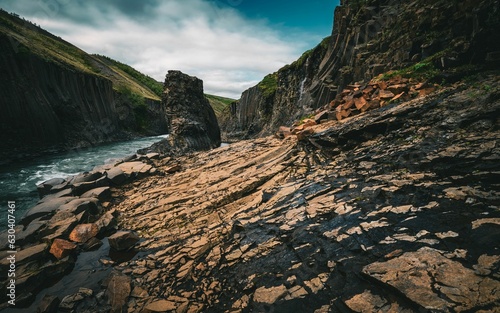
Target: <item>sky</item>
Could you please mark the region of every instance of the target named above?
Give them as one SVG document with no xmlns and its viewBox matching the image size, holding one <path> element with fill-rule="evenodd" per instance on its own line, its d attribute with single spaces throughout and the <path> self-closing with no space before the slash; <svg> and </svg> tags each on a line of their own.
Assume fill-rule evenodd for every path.
<svg viewBox="0 0 500 313">
<path fill-rule="evenodd" d="M 294 61 L 305 51 L 312 48 L 332 32 L 333 12 L 340 0 L 310 0 L 306 1 L 286 0 L 74 0 L 0 0 L 0 7 L 7 11 L 16 13 L 89 53 L 105 55 L 135 68 L 162 82 L 168 70 L 178 70 L 203 80 L 206 93 L 238 99 L 243 91 L 256 84 L 265 76 Z"/>
</svg>

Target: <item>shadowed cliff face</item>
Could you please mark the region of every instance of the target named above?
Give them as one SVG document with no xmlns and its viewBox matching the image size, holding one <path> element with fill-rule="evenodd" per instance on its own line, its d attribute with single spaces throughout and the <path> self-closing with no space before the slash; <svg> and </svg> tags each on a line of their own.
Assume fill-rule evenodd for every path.
<svg viewBox="0 0 500 313">
<path fill-rule="evenodd" d="M 232 106 L 231 117 L 223 126 L 224 132 L 241 137 L 273 134 L 280 125 L 289 125 L 291 121 L 295 120 L 330 102 L 350 83 L 366 81 L 384 72 L 424 63 L 430 64 L 439 70 L 463 67 L 468 64 L 479 64 L 491 68 L 498 67 L 500 44 L 499 34 L 496 30 L 500 25 L 498 1 L 492 0 L 474 1 L 439 1 L 419 0 L 406 2 L 385 0 L 346 1 L 335 9 L 332 35 L 310 53 L 294 63 L 281 69 L 275 75 L 275 87 L 265 93 L 261 87 L 262 83 L 244 92 L 239 101 Z"/>
<path fill-rule="evenodd" d="M 167 130 L 165 116 L 159 97 L 150 89 L 151 85 L 159 83 L 127 66 L 101 56 L 90 55 L 69 43 L 18 17 L 0 10 L 0 115 L 2 119 L 0 126 L 0 156 L 3 163 L 15 158 L 21 153 L 42 152 L 49 149 L 67 149 L 83 147 L 111 141 L 127 139 L 135 135 L 151 135 L 164 134 Z"/>
<path fill-rule="evenodd" d="M 117 135 L 118 120 L 115 107 L 113 90 L 111 81 L 99 78 L 92 75 L 65 68 L 57 64 L 46 61 L 30 52 L 24 46 L 16 50 L 7 36 L 0 36 L 0 71 L 2 75 L 0 79 L 0 109 L 2 116 L 0 139 L 2 151 L 9 149 L 20 148 L 24 146 L 43 147 L 63 143 L 70 146 L 86 145 L 110 140 Z"/>
</svg>

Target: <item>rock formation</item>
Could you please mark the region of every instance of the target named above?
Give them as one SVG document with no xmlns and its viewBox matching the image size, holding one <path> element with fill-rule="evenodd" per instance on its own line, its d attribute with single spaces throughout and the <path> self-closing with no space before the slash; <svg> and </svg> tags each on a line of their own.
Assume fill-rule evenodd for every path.
<svg viewBox="0 0 500 313">
<path fill-rule="evenodd" d="M 162 103 L 167 116 L 169 131 L 169 138 L 159 143 L 152 146 L 151 150 L 167 153 L 183 153 L 193 151 L 206 150 L 219 147 L 221 143 L 220 129 L 213 109 L 210 105 L 203 92 L 203 83 L 201 79 L 184 74 L 179 71 L 168 71 L 164 85 L 164 90 L 162 98 Z"/>
<path fill-rule="evenodd" d="M 367 82 L 374 77 L 390 70 L 397 70 L 412 66 L 431 66 L 437 69 L 459 68 L 471 64 L 488 68 L 499 67 L 500 35 L 497 30 L 500 26 L 498 1 L 494 0 L 437 1 L 429 0 L 420 0 L 403 2 L 394 0 L 344 0 L 335 10 L 334 24 L 331 37 L 296 62 L 277 71 L 273 76 L 273 85 L 271 89 L 262 88 L 266 81 L 267 77 L 258 85 L 244 92 L 239 101 L 232 106 L 231 117 L 227 123 L 223 125 L 223 131 L 241 137 L 275 133 L 280 125 L 291 125 L 290 120 L 297 120 L 335 99 L 348 84 Z M 457 79 L 453 74 L 436 78 L 438 82 Z"/>
</svg>

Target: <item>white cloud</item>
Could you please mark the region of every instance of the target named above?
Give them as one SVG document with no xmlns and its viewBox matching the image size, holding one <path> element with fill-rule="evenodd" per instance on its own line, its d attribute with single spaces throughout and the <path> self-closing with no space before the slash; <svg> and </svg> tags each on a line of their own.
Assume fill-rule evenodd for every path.
<svg viewBox="0 0 500 313">
<path fill-rule="evenodd" d="M 229 97 L 238 98 L 245 89 L 254 85 L 267 74 L 298 58 L 303 51 L 311 46 L 310 40 L 319 42 L 319 38 L 305 34 L 284 34 L 274 29 L 265 20 L 248 20 L 232 8 L 219 6 L 214 3 L 201 0 L 178 0 L 160 1 L 154 5 L 146 6 L 143 14 L 131 15 L 104 1 L 82 1 L 52 0 L 59 4 L 56 10 L 40 10 L 24 13 L 19 3 L 19 13 L 29 19 L 35 18 L 34 22 L 88 52 L 102 54 L 126 63 L 162 82 L 168 70 L 176 69 L 203 79 L 205 92 Z M 38 4 L 46 1 L 32 0 Z"/>
</svg>

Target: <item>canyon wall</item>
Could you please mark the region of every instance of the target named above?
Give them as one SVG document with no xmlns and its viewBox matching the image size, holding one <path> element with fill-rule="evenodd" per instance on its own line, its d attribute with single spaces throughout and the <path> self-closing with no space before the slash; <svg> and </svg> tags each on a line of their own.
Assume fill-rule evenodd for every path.
<svg viewBox="0 0 500 313">
<path fill-rule="evenodd" d="M 0 163 L 7 163 L 21 156 L 43 153 L 49 150 L 65 150 L 82 147 L 139 136 L 164 134 L 168 131 L 165 113 L 158 95 L 149 89 L 149 85 L 142 82 L 151 78 L 137 72 L 134 77 L 123 71 L 110 59 L 105 63 L 100 56 L 90 55 L 58 37 L 15 15 L 0 10 L 0 115 L 2 119 L 0 126 Z"/>
<path fill-rule="evenodd" d="M 284 67 L 273 74 L 274 82 L 270 89 L 263 88 L 269 76 L 256 86 L 244 91 L 239 101 L 232 104 L 230 116 L 223 125 L 223 129 L 229 136 L 242 137 L 249 137 L 274 133 L 280 125 L 289 125 L 294 120 L 311 113 L 316 109 L 330 102 L 350 83 L 368 81 L 379 74 L 412 66 L 432 66 L 437 70 L 481 64 L 492 69 L 498 67 L 500 58 L 499 17 L 499 0 L 466 1 L 451 1 L 417 0 L 404 2 L 393 0 L 345 0 L 335 9 L 333 30 L 330 38 L 324 40 L 322 44 L 304 55 L 297 61 Z"/>
<path fill-rule="evenodd" d="M 1 150 L 27 147 L 45 147 L 57 144 L 77 146 L 112 140 L 118 134 L 118 117 L 116 113 L 113 90 L 111 81 L 71 69 L 56 63 L 47 61 L 32 53 L 24 46 L 14 46 L 8 37 L 1 35 L 0 40 L 0 70 L 2 74 L 0 78 L 0 110 L 2 117 L 0 133 Z"/>
</svg>

